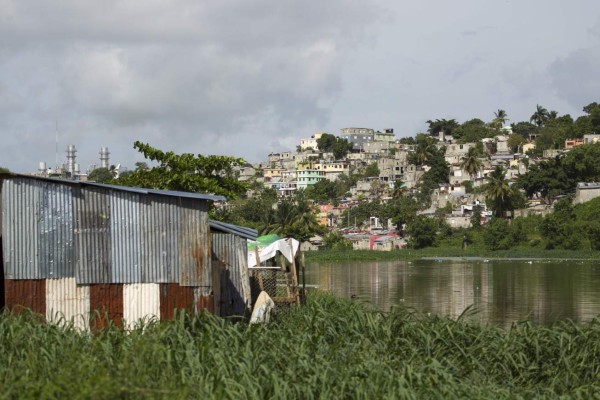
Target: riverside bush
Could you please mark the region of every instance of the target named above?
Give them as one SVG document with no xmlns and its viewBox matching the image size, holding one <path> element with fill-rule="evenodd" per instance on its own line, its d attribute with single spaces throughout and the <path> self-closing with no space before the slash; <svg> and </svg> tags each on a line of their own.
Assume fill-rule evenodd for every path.
<svg viewBox="0 0 600 400">
<path fill-rule="evenodd" d="M 174 321 L 159 322 L 151 321 L 128 333 L 115 327 L 89 333 L 44 324 L 31 314 L 13 315 L 5 313 L 0 317 L 0 398 L 192 398 L 215 399 L 264 398 L 287 399 L 340 398 L 541 398 L 592 398 L 600 393 L 600 319 L 582 326 L 563 320 L 547 326 L 524 323 L 515 324 L 509 329 L 471 324 L 462 320 L 425 316 L 407 308 L 395 308 L 388 314 L 372 310 L 359 303 L 339 299 L 315 291 L 310 295 L 306 306 L 275 317 L 271 324 L 250 326 L 245 323 L 232 323 L 207 314 L 194 317 L 179 313 Z"/>
</svg>

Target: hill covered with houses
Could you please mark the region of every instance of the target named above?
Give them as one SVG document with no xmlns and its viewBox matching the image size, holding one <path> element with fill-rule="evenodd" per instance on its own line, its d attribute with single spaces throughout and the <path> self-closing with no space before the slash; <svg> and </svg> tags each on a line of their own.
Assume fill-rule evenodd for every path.
<svg viewBox="0 0 600 400">
<path fill-rule="evenodd" d="M 351 241 L 355 248 L 386 249 L 429 246 L 462 230 L 498 228 L 501 224 L 508 233 L 515 219 L 538 218 L 532 231 L 540 232 L 539 225 L 553 212 L 557 202 L 567 203 L 570 208 L 600 196 L 600 134 L 600 105 L 592 103 L 582 108 L 584 113 L 576 118 L 537 106 L 529 121 L 510 123 L 506 111 L 498 110 L 488 122 L 478 119 L 461 122 L 451 119 L 430 120 L 428 131 L 399 139 L 391 128 L 380 130 L 358 127 L 342 128 L 338 134 L 317 132 L 299 142 L 295 149 L 269 154 L 262 163 L 237 165 L 235 176 L 250 187 L 245 197 L 232 202 L 220 212 L 220 218 L 253 226 L 264 232 L 294 235 L 318 245 L 334 245 Z M 589 242 L 580 241 L 576 246 L 592 246 Z M 545 243 L 546 247 L 562 245 Z M 581 238 L 589 237 L 587 230 Z"/>
</svg>

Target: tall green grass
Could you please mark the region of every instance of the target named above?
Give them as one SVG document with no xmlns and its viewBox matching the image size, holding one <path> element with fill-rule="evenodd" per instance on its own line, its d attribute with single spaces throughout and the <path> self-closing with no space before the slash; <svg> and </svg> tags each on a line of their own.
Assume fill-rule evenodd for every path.
<svg viewBox="0 0 600 400">
<path fill-rule="evenodd" d="M 173 322 L 148 322 L 145 327 L 127 333 L 115 327 L 89 333 L 44 324 L 32 315 L 2 315 L 0 319 L 0 398 L 108 398 L 297 399 L 338 398 L 361 399 L 388 398 L 554 398 L 558 397 L 587 399 L 600 396 L 600 319 L 585 325 L 576 325 L 565 320 L 546 327 L 523 322 L 508 329 L 476 325 L 444 318 L 423 316 L 407 309 L 398 308 L 387 314 L 368 309 L 360 304 L 334 298 L 327 294 L 311 293 L 307 306 L 276 316 L 269 325 L 250 326 L 244 323 L 231 323 L 206 314 L 195 318 L 180 313 Z"/>
</svg>

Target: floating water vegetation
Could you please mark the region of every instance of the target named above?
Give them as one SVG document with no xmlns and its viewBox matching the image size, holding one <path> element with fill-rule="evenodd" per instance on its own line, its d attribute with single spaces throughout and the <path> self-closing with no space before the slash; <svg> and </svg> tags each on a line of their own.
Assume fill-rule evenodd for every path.
<svg viewBox="0 0 600 400">
<path fill-rule="evenodd" d="M 206 399 L 275 398 L 279 399 L 344 398 L 515 398 L 548 397 L 591 398 L 600 394 L 600 319 L 581 326 L 564 320 L 548 326 L 525 323 L 515 324 L 509 329 L 471 324 L 461 320 L 425 316 L 400 307 L 386 314 L 314 291 L 305 306 L 279 315 L 268 325 L 250 326 L 244 323 L 233 323 L 208 315 L 193 318 L 181 313 L 174 321 L 149 323 L 128 333 L 116 327 L 90 333 L 44 324 L 30 314 L 13 315 L 5 313 L 0 318 L 0 398 L 199 398 Z"/>
<path fill-rule="evenodd" d="M 454 247 L 429 247 L 421 249 L 407 249 L 388 251 L 357 250 L 345 251 L 328 250 L 308 251 L 304 253 L 306 260 L 311 262 L 316 261 L 332 262 L 341 261 L 382 261 L 411 260 L 423 258 L 439 257 L 442 258 L 448 257 L 465 258 L 512 258 L 535 259 L 556 259 L 571 260 L 575 259 L 600 260 L 600 252 L 593 250 L 570 250 L 556 249 L 548 250 L 536 248 L 515 248 L 508 250 L 499 250 L 493 251 L 480 248 L 476 248 L 462 249 Z"/>
</svg>

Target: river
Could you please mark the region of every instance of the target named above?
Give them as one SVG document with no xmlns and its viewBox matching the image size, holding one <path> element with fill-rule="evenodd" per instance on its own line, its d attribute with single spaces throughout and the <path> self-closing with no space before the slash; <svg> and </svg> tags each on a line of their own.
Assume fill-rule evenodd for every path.
<svg viewBox="0 0 600 400">
<path fill-rule="evenodd" d="M 383 311 L 388 311 L 395 305 L 402 305 L 426 313 L 456 318 L 465 312 L 465 318 L 482 323 L 508 327 L 515 321 L 530 320 L 536 323 L 546 323 L 567 318 L 580 323 L 588 322 L 600 313 L 600 263 L 596 261 L 494 261 L 418 260 L 414 261 L 322 263 L 312 262 L 306 266 L 306 284 L 310 287 L 317 287 L 331 292 L 341 297 L 367 303 Z"/>
</svg>

